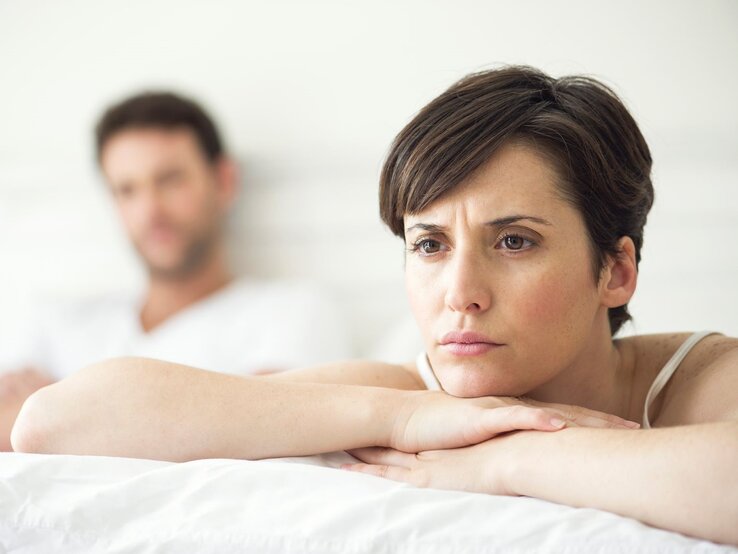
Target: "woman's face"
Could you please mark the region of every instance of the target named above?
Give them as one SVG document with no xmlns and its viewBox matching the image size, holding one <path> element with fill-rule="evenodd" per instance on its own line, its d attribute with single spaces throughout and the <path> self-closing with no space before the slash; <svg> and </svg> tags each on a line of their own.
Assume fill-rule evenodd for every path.
<svg viewBox="0 0 738 554">
<path fill-rule="evenodd" d="M 608 309 L 600 303 L 599 285 L 593 279 L 590 249 L 584 221 L 577 210 L 558 195 L 557 177 L 552 166 L 531 147 L 511 144 L 501 149 L 469 180 L 422 211 L 405 217 L 406 259 L 406 284 L 411 307 L 419 326 L 432 367 L 445 390 L 455 396 L 520 395 L 528 393 L 574 365 L 597 335 Z"/>
</svg>

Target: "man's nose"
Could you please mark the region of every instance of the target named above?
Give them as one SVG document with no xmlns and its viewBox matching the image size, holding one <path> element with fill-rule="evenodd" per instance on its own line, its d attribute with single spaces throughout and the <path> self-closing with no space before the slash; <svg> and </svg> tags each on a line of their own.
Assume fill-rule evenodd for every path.
<svg viewBox="0 0 738 554">
<path fill-rule="evenodd" d="M 487 272 L 481 255 L 471 250 L 456 250 L 447 268 L 445 304 L 453 311 L 468 314 L 482 313 L 490 308 L 492 299 Z"/>
<path fill-rule="evenodd" d="M 156 189 L 156 187 L 147 187 L 141 191 L 137 200 L 137 209 L 140 219 L 147 221 L 158 218 L 161 213 L 163 207 L 161 195 Z"/>
</svg>

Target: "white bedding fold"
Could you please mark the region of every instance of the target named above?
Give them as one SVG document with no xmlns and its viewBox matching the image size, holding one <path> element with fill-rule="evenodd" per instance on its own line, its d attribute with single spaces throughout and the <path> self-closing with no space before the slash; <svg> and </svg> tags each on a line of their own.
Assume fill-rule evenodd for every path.
<svg viewBox="0 0 738 554">
<path fill-rule="evenodd" d="M 299 458 L 257 461 L 203 460 L 180 464 L 120 458 L 8 454 L 0 454 L 0 553 L 93 552 L 119 553 L 168 552 L 340 553 L 543 552 L 591 553 L 662 552 L 738 552 L 734 549 L 651 528 L 632 520 L 596 510 L 570 508 L 530 498 L 511 498 L 461 492 L 420 489 L 366 475 L 333 469 L 340 463 L 351 458 L 345 453 Z"/>
</svg>

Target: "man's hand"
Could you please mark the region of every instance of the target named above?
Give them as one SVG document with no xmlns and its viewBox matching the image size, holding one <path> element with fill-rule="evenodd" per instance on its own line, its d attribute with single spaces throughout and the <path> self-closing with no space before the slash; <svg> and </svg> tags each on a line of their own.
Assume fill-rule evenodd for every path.
<svg viewBox="0 0 738 554">
<path fill-rule="evenodd" d="M 19 400 L 24 400 L 31 394 L 37 390 L 54 382 L 49 376 L 41 372 L 31 368 L 27 368 L 23 370 L 0 374 L 0 403 L 7 402 L 15 402 Z"/>
<path fill-rule="evenodd" d="M 52 379 L 44 373 L 28 368 L 23 370 L 0 374 L 0 451 L 11 451 L 10 438 L 10 433 L 19 411 L 25 400 L 35 391 L 52 383 Z"/>
</svg>

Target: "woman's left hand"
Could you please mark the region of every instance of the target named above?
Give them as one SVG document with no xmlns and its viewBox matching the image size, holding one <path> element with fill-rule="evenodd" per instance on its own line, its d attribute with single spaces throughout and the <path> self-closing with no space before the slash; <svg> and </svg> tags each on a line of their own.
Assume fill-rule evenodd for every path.
<svg viewBox="0 0 738 554">
<path fill-rule="evenodd" d="M 415 454 L 402 452 L 391 448 L 371 447 L 352 450 L 348 452 L 364 463 L 343 464 L 342 469 L 369 474 L 422 487 L 457 490 L 502 495 L 511 495 L 516 494 L 508 487 L 508 476 L 515 458 L 514 436 L 524 433 L 515 433 L 509 435 L 497 437 L 470 447 L 442 450 L 425 451 Z"/>
</svg>

